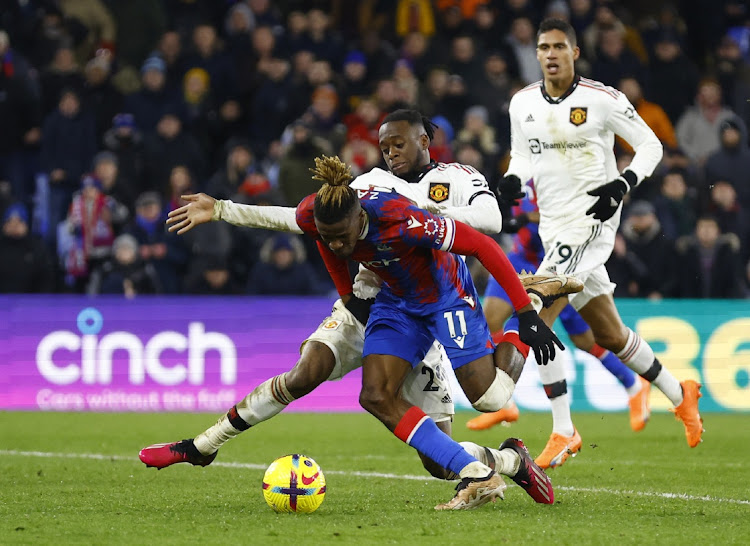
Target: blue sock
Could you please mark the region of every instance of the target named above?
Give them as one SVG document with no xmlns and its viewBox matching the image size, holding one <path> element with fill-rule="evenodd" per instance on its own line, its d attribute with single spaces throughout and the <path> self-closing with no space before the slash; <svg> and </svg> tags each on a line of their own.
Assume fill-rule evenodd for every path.
<svg viewBox="0 0 750 546">
<path fill-rule="evenodd" d="M 418 408 L 412 407 L 407 412 L 397 426 L 394 434 L 400 439 L 414 448 L 420 453 L 428 457 L 444 468 L 448 469 L 458 475 L 462 469 L 472 462 L 479 462 L 460 445 L 440 430 L 432 419 L 427 416 Z"/>
<path fill-rule="evenodd" d="M 616 377 L 621 384 L 626 388 L 631 387 L 635 382 L 636 378 L 634 372 L 624 364 L 620 360 L 614 353 L 607 351 L 606 355 L 601 360 L 602 363 L 607 370 Z"/>
</svg>

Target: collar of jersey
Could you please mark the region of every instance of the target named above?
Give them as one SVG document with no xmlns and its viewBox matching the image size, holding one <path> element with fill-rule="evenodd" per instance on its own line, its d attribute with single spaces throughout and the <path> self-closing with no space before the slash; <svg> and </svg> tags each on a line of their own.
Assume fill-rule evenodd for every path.
<svg viewBox="0 0 750 546">
<path fill-rule="evenodd" d="M 580 75 L 575 75 L 574 79 L 571 85 L 565 93 L 559 97 L 555 98 L 551 97 L 546 91 L 543 79 L 540 87 L 542 95 L 547 102 L 551 104 L 559 104 L 565 99 L 576 89 L 580 79 Z"/>
<path fill-rule="evenodd" d="M 430 171 L 438 166 L 438 162 L 432 159 L 428 164 L 421 168 L 420 170 L 409 177 L 404 179 L 408 183 L 417 183 Z"/>
</svg>

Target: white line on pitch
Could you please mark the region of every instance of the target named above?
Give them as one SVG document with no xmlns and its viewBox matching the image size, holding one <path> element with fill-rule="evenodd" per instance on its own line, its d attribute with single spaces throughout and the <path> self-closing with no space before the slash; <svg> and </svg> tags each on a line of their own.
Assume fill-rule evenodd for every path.
<svg viewBox="0 0 750 546">
<path fill-rule="evenodd" d="M 678 493 L 625 490 L 602 488 L 593 488 L 570 486 L 556 486 L 554 490 L 581 493 L 601 493 L 614 495 L 658 498 L 746 505 L 750 505 L 750 500 L 714 497 L 706 495 L 701 496 Z M 32 451 L 8 450 L 0 450 L 0 455 L 51 458 L 84 459 L 135 462 L 135 456 L 110 455 L 90 453 L 63 453 Z M 418 481 L 431 481 L 436 479 L 429 476 L 403 475 L 388 473 L 352 471 L 337 471 L 325 470 L 326 475 L 334 475 L 353 476 L 369 478 L 396 479 Z M 212 462 L 211 467 L 237 468 L 255 470 L 265 470 L 268 465 L 248 463 L 224 462 Z"/>
</svg>

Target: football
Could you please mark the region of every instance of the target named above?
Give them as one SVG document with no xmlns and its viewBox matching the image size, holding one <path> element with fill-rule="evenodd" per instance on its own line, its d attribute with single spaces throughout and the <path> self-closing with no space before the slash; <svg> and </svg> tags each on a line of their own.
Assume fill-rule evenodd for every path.
<svg viewBox="0 0 750 546">
<path fill-rule="evenodd" d="M 320 467 L 312 458 L 299 454 L 291 454 L 279 458 L 272 462 L 265 472 L 262 486 L 264 498 L 269 506 L 278 513 L 294 512 L 311 513 L 318 509 L 324 499 L 326 491 L 326 483 L 324 475 Z"/>
</svg>

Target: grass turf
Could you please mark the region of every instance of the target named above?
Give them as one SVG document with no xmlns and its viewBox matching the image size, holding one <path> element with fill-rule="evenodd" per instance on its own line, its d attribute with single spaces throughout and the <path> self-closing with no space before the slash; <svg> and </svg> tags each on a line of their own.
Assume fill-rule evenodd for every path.
<svg viewBox="0 0 750 546">
<path fill-rule="evenodd" d="M 145 468 L 136 456 L 142 446 L 194 436 L 215 420 L 215 415 L 170 414 L 0 413 L 0 543 L 17 544 L 299 544 L 634 544 L 746 544 L 750 535 L 750 473 L 746 459 L 750 449 L 750 415 L 707 414 L 705 442 L 694 449 L 687 448 L 682 426 L 669 414 L 656 414 L 642 433 L 631 433 L 624 413 L 573 415 L 585 443 L 581 454 L 550 474 L 557 494 L 554 506 L 538 505 L 508 479 L 505 501 L 464 512 L 435 512 L 433 506 L 453 496 L 453 484 L 427 478 L 416 455 L 366 414 L 284 414 L 247 432 L 223 447 L 214 465 L 202 469 L 183 464 L 159 471 Z M 274 514 L 264 502 L 260 485 L 265 467 L 275 458 L 294 451 L 314 457 L 327 476 L 328 492 L 322 507 L 313 514 Z M 525 412 L 513 427 L 471 432 L 463 425 L 474 413 L 458 413 L 453 437 L 495 447 L 507 436 L 523 437 L 533 455 L 542 450 L 551 429 L 550 415 Z"/>
</svg>

